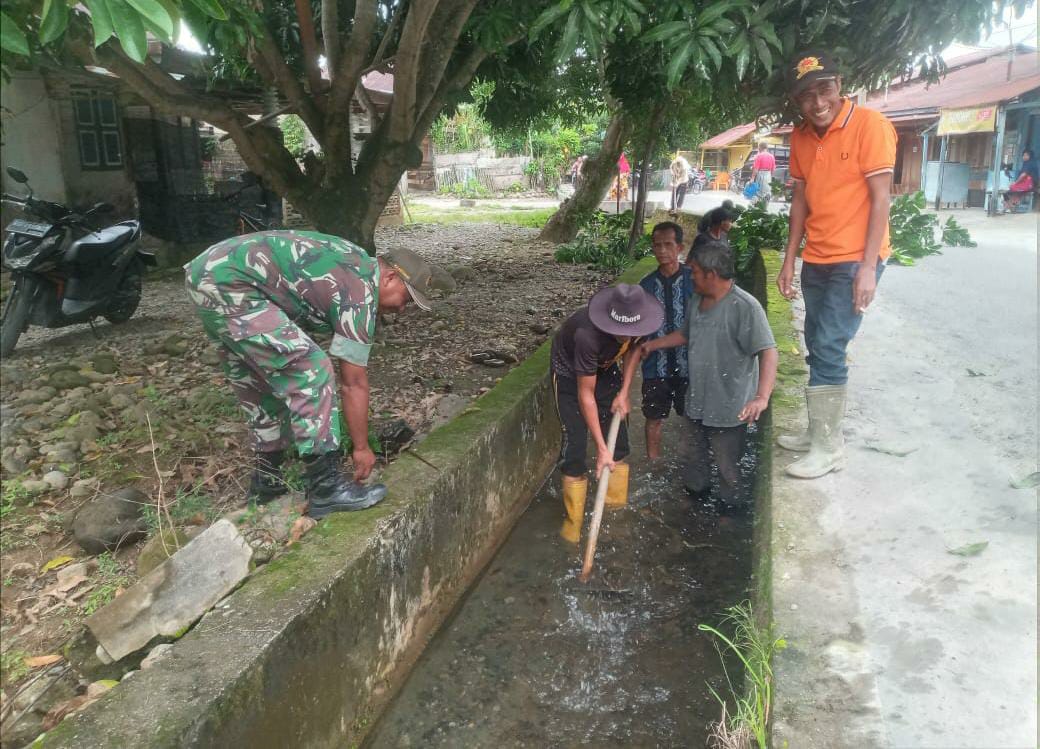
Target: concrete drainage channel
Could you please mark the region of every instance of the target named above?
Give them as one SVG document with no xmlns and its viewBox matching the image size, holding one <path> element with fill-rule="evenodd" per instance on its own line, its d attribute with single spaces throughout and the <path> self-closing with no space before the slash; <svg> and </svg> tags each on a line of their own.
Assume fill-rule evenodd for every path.
<svg viewBox="0 0 1040 749">
<path fill-rule="evenodd" d="M 85 711 L 66 720 L 36 744 L 45 747 L 344 747 L 360 745 L 401 687 L 430 639 L 453 612 L 499 550 L 545 480 L 557 455 L 559 432 L 547 376 L 548 343 L 454 420 L 434 432 L 416 448 L 421 458 L 405 453 L 383 473 L 392 498 L 371 511 L 330 517 L 286 555 L 270 563 L 203 618 L 156 667 L 138 673 Z M 667 688 L 647 682 L 623 682 L 603 723 L 583 724 L 567 740 L 607 727 L 620 746 L 651 738 L 627 721 L 611 719 L 633 709 L 647 720 L 672 721 L 664 734 L 683 744 L 690 729 L 679 714 L 696 702 L 697 719 L 717 712 L 704 680 L 721 685 L 718 657 L 707 637 L 696 632 L 696 623 L 753 593 L 760 617 L 768 618 L 769 557 L 756 552 L 769 550 L 767 482 L 758 480 L 756 522 L 736 521 L 697 548 L 696 523 L 684 523 L 674 502 L 667 506 L 637 498 L 627 513 L 640 519 L 635 525 L 616 524 L 615 540 L 604 547 L 605 567 L 614 555 L 622 568 L 634 560 L 624 549 L 671 545 L 673 558 L 689 558 L 692 570 L 676 572 L 659 563 L 645 581 L 627 578 L 630 590 L 657 591 L 646 600 L 670 602 L 628 621 L 622 617 L 611 621 L 637 633 L 637 641 L 653 639 L 655 630 L 668 631 L 680 653 L 663 641 L 649 651 L 659 672 L 669 674 Z M 542 701 L 581 700 L 588 690 L 608 688 L 614 678 L 609 668 L 588 675 L 557 673 L 570 686 L 541 696 Z M 514 605 L 540 605 L 568 619 L 588 615 L 587 602 L 568 588 L 554 601 L 537 598 Z M 726 573 L 717 580 L 696 570 L 697 555 L 713 553 L 711 548 L 732 561 L 717 566 Z M 619 280 L 634 282 L 652 268 L 652 259 L 633 268 Z M 551 494 L 536 503 L 532 514 L 554 513 Z M 666 494 L 667 477 L 655 490 L 648 470 L 649 493 Z M 375 746 L 405 745 L 374 736 Z M 609 665 L 612 651 L 604 649 L 600 663 Z M 601 632 L 603 644 L 610 641 L 610 626 Z M 535 644 L 539 633 L 520 632 Z M 639 528 L 657 528 L 648 539 Z M 696 696 L 682 684 L 695 685 Z"/>
</svg>

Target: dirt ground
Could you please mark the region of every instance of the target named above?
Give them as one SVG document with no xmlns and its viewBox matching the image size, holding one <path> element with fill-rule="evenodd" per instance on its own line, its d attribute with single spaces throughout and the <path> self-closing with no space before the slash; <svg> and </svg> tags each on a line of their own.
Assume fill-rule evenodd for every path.
<svg viewBox="0 0 1040 749">
<path fill-rule="evenodd" d="M 181 273 L 173 271 L 148 279 L 139 312 L 125 325 L 78 326 L 59 330 L 30 329 L 2 365 L 0 395 L 0 443 L 4 455 L 0 535 L 2 683 L 5 700 L 46 663 L 25 659 L 59 653 L 62 643 L 78 630 L 85 615 L 104 605 L 137 578 L 136 561 L 144 541 L 92 558 L 73 539 L 70 523 L 78 510 L 99 495 L 132 486 L 148 497 L 145 516 L 151 535 L 164 524 L 197 529 L 242 506 L 250 469 L 249 441 L 244 423 L 216 364 L 215 350 L 204 336 L 184 294 Z M 552 335 L 553 327 L 609 280 L 607 272 L 555 263 L 551 245 L 537 241 L 535 229 L 494 224 L 414 225 L 379 230 L 379 248 L 406 246 L 447 267 L 457 279 L 458 291 L 436 312 L 428 315 L 412 307 L 394 319 L 381 320 L 370 368 L 372 431 L 391 444 L 415 430 L 417 439 L 455 414 Z M 499 368 L 472 363 L 469 354 L 484 350 L 496 351 L 507 363 Z M 60 570 L 85 561 L 83 581 L 59 580 Z M 149 506 L 159 498 L 166 509 Z"/>
</svg>

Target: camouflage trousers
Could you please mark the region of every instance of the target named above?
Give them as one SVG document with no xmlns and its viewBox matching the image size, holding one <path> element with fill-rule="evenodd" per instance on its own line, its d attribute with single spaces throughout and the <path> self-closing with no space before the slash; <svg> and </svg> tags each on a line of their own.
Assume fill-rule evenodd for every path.
<svg viewBox="0 0 1040 749">
<path fill-rule="evenodd" d="M 217 344 L 225 375 L 247 417 L 256 452 L 272 452 L 294 446 L 301 455 L 321 454 L 338 449 L 340 442 L 340 421 L 336 379 L 331 361 L 321 348 L 280 309 L 275 308 L 284 320 L 275 330 L 242 337 L 228 329 L 227 314 L 195 305 L 207 335 Z M 189 295 L 194 299 L 195 290 L 188 284 Z"/>
</svg>

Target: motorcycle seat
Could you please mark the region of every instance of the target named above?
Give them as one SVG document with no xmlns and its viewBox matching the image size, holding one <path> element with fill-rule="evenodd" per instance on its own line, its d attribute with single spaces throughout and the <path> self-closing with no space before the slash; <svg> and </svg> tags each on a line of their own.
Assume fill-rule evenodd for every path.
<svg viewBox="0 0 1040 749">
<path fill-rule="evenodd" d="M 125 225 L 114 225 L 89 234 L 77 240 L 70 245 L 65 256 L 67 262 L 71 263 L 96 261 L 101 259 L 112 250 L 126 244 L 133 236 L 135 232 L 133 227 Z"/>
</svg>

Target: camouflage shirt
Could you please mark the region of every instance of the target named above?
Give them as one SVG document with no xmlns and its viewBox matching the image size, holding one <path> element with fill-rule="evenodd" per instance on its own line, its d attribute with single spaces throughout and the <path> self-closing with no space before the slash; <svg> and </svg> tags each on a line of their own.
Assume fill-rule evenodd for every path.
<svg viewBox="0 0 1040 749">
<path fill-rule="evenodd" d="M 195 304 L 203 310 L 222 315 L 229 335 L 236 340 L 274 331 L 284 323 L 283 311 L 299 326 L 312 332 L 334 334 L 329 354 L 361 366 L 367 365 L 375 330 L 379 285 L 379 266 L 377 260 L 359 247 L 339 237 L 306 231 L 268 231 L 228 239 L 211 247 L 186 265 L 189 290 Z"/>
</svg>

